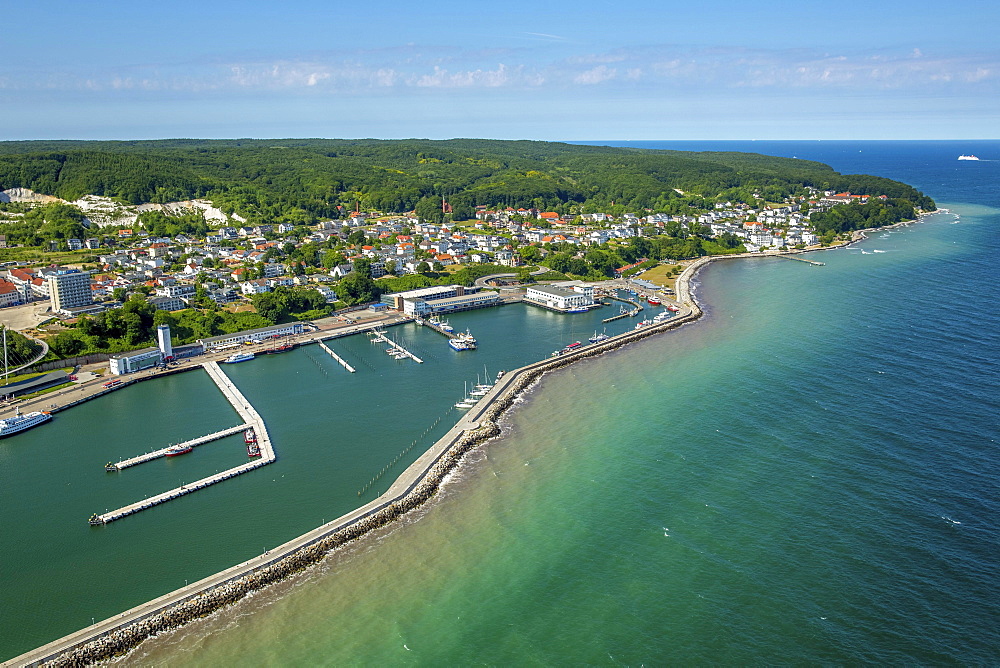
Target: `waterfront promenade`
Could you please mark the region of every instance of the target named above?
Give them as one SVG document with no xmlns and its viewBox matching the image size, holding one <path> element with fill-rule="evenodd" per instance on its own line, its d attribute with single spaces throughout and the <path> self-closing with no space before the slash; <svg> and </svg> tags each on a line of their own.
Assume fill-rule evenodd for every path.
<svg viewBox="0 0 1000 668">
<path fill-rule="evenodd" d="M 26 401 L 18 400 L 0 406 L 0 419 L 11 417 L 18 408 L 24 413 L 36 410 L 57 413 L 89 400 L 123 389 L 135 383 L 173 374 L 194 370 L 207 361 L 222 361 L 233 353 L 229 351 L 207 352 L 195 358 L 179 360 L 166 369 L 156 368 L 121 376 L 103 376 L 42 395 Z M 413 319 L 395 314 L 373 314 L 359 322 L 348 322 L 338 317 L 324 318 L 315 322 L 316 329 L 285 339 L 303 345 L 317 342 L 322 339 L 337 338 L 367 331 L 379 326 L 384 327 L 411 321 Z M 249 352 L 259 352 L 274 344 L 269 342 L 245 347 Z M 107 362 L 87 366 L 83 370 L 98 371 L 107 369 Z M 105 388 L 103 384 L 110 379 L 122 380 L 121 384 L 113 388 Z"/>
</svg>

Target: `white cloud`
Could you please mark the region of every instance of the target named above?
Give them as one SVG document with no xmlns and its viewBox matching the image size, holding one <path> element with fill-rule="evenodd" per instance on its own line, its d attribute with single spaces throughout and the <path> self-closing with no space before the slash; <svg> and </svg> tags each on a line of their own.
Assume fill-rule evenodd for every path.
<svg viewBox="0 0 1000 668">
<path fill-rule="evenodd" d="M 577 74 L 573 79 L 575 83 L 587 85 L 594 85 L 617 78 L 617 68 L 610 68 L 605 65 L 600 65 L 589 70 Z"/>
<path fill-rule="evenodd" d="M 581 52 L 568 43 L 541 48 L 490 47 L 470 50 L 440 47 L 402 46 L 379 49 L 323 52 L 300 58 L 140 65 L 97 71 L 67 69 L 59 72 L 5 71 L 0 87 L 19 90 L 131 91 L 197 93 L 255 92 L 288 93 L 295 91 L 363 95 L 373 92 L 496 89 L 529 90 L 544 86 L 548 90 L 566 92 L 578 87 L 664 93 L 671 90 L 687 94 L 694 91 L 717 92 L 735 89 L 820 91 L 831 90 L 866 92 L 882 90 L 907 90 L 922 96 L 935 88 L 950 94 L 968 87 L 979 95 L 985 90 L 1000 89 L 1000 51 L 941 56 L 922 52 L 920 48 L 832 53 L 803 49 L 698 48 L 664 45 Z"/>
</svg>

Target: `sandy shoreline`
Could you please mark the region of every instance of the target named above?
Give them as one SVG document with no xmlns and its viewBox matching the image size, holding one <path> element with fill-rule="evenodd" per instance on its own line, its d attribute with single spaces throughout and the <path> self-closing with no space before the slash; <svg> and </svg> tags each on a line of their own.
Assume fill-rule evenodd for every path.
<svg viewBox="0 0 1000 668">
<path fill-rule="evenodd" d="M 482 401 L 400 475 L 382 496 L 363 506 L 259 556 L 47 644 L 1 665 L 84 665 L 127 652 L 151 636 L 205 616 L 246 596 L 317 563 L 331 552 L 393 522 L 433 498 L 446 476 L 460 467 L 467 452 L 500 435 L 499 420 L 543 374 L 693 322 L 703 315 L 690 285 L 700 269 L 714 261 L 733 258 L 768 257 L 845 247 L 868 237 L 863 233 L 906 225 L 916 221 L 904 221 L 891 226 L 856 231 L 850 239 L 828 247 L 782 253 L 747 254 L 702 257 L 689 264 L 678 278 L 675 292 L 683 310 L 667 322 L 620 334 L 606 341 L 560 357 L 541 360 L 508 373 Z"/>
</svg>

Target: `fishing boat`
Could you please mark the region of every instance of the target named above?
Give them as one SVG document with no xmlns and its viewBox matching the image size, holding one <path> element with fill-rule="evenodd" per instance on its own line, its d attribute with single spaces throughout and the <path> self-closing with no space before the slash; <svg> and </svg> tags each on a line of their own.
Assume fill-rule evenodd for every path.
<svg viewBox="0 0 1000 668">
<path fill-rule="evenodd" d="M 610 337 L 606 334 L 606 331 L 599 334 L 595 329 L 594 335 L 588 339 L 592 343 L 598 343 L 605 340 Z"/>
<path fill-rule="evenodd" d="M 172 457 L 177 456 L 191 452 L 194 448 L 191 446 L 180 445 L 176 445 L 167 449 L 165 453 L 165 457 Z"/>
<path fill-rule="evenodd" d="M 666 309 L 672 312 L 677 312 L 681 309 L 677 306 L 671 304 L 666 306 Z"/>
<path fill-rule="evenodd" d="M 647 298 L 647 302 L 651 305 L 657 306 L 661 304 L 661 300 L 654 296 L 650 296 Z"/>
<path fill-rule="evenodd" d="M 244 433 L 245 441 L 248 444 L 257 442 L 257 438 L 253 427 L 249 427 Z"/>
<path fill-rule="evenodd" d="M 436 326 L 443 331 L 450 333 L 454 331 L 454 328 L 446 320 L 442 320 L 439 316 L 432 316 L 430 320 L 431 324 Z"/>
<path fill-rule="evenodd" d="M 460 333 L 456 337 L 449 340 L 449 344 L 455 351 L 473 350 L 477 348 L 477 341 L 468 330 L 465 334 Z"/>
<path fill-rule="evenodd" d="M 239 353 L 232 355 L 223 361 L 222 363 L 231 364 L 238 363 L 251 360 L 255 358 L 255 354 L 251 352 L 245 353 Z"/>
<path fill-rule="evenodd" d="M 15 410 L 15 415 L 9 418 L 0 420 L 0 437 L 5 437 L 32 428 L 50 420 L 52 417 L 50 413 L 43 411 L 33 411 L 22 415 L 18 406 Z"/>
</svg>

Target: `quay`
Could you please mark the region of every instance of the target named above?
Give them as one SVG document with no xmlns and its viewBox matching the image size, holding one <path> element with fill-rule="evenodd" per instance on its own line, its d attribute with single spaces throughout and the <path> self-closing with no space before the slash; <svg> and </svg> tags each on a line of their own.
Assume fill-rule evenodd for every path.
<svg viewBox="0 0 1000 668">
<path fill-rule="evenodd" d="M 260 458 L 226 470 L 199 480 L 105 513 L 93 515 L 88 522 L 93 525 L 103 525 L 177 498 L 272 463 L 276 458 L 272 444 L 263 421 L 257 412 L 224 373 L 215 361 L 205 362 L 202 366 L 245 422 L 240 428 L 253 427 L 261 454 Z"/>
<path fill-rule="evenodd" d="M 397 350 L 402 354 L 412 359 L 418 363 L 423 363 L 423 361 L 394 341 L 390 339 L 379 329 L 375 329 L 370 332 L 373 342 L 383 342 L 389 345 L 393 348 Z"/>
<path fill-rule="evenodd" d="M 329 347 L 325 344 L 323 340 L 318 340 L 317 342 L 321 348 L 325 351 L 350 373 L 354 373 L 357 371 L 353 367 L 338 355 Z"/>
<path fill-rule="evenodd" d="M 117 471 L 165 456 L 167 452 L 173 448 L 179 448 L 193 447 L 229 436 L 246 430 L 250 425 L 245 423 L 235 426 L 163 448 L 105 466 L 108 471 Z"/>
</svg>

